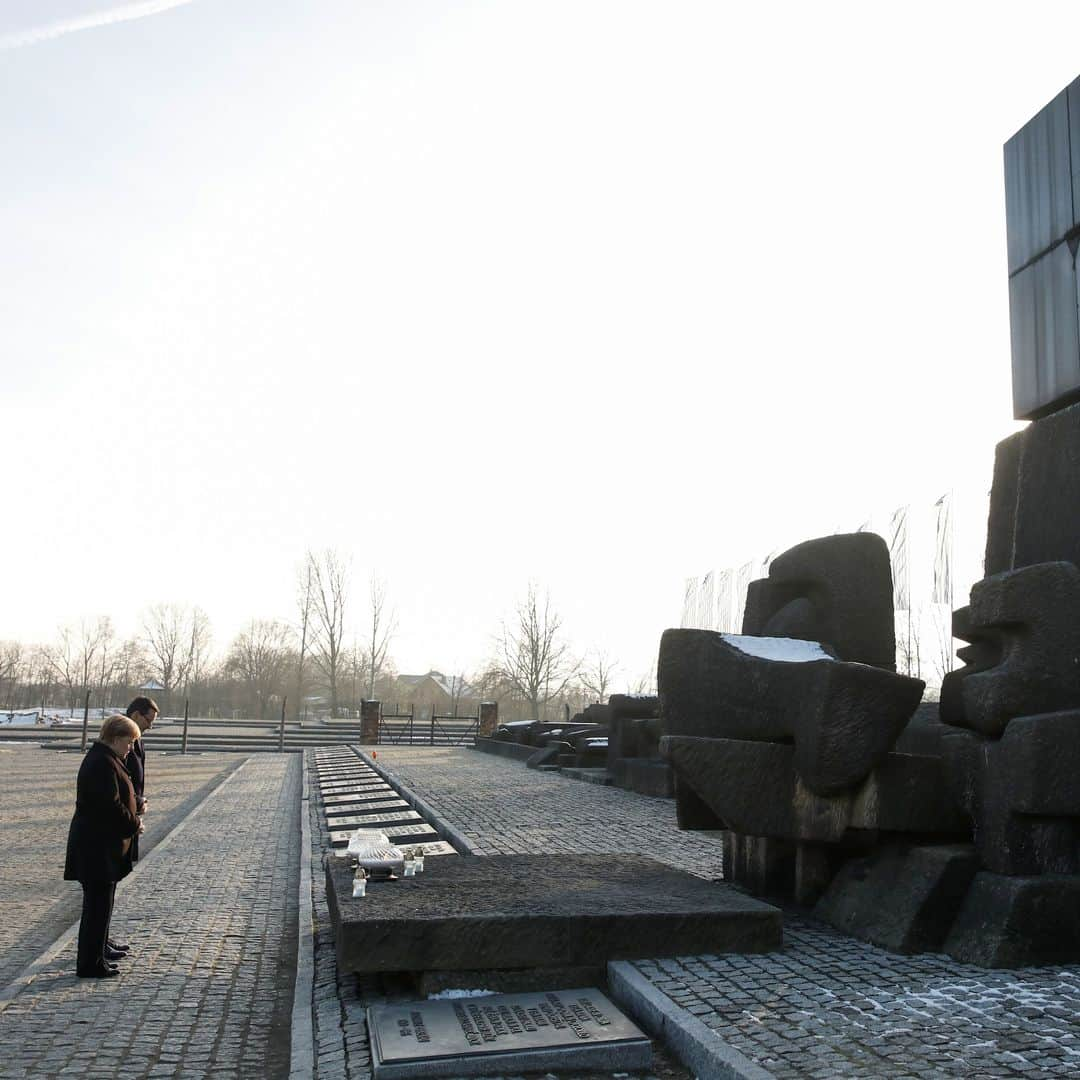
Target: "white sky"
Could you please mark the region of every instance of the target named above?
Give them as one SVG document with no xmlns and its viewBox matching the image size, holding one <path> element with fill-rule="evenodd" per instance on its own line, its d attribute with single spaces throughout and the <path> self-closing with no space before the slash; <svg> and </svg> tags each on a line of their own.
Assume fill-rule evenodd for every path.
<svg viewBox="0 0 1080 1080">
<path fill-rule="evenodd" d="M 128 634 L 149 603 L 198 603 L 211 615 L 219 647 L 251 616 L 291 618 L 294 569 L 307 547 L 335 546 L 352 554 L 358 625 L 367 574 L 384 576 L 400 622 L 393 653 L 401 671 L 475 669 L 530 578 L 549 590 L 578 649 L 604 648 L 632 679 L 653 667 L 660 631 L 679 622 L 684 577 L 749 559 L 965 482 L 987 483 L 994 442 L 1012 430 L 1001 144 L 1079 72 L 1075 3 L 942 4 L 380 0 L 205 0 L 130 4 L 88 0 L 6 0 L 0 9 L 0 335 L 6 453 L 0 638 L 51 639 L 59 622 L 105 612 Z"/>
</svg>

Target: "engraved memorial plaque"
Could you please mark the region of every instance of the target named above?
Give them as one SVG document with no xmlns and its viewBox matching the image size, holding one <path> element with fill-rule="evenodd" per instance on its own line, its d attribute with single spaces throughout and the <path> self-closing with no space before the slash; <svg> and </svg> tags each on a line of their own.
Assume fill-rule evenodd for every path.
<svg viewBox="0 0 1080 1080">
<path fill-rule="evenodd" d="M 327 792 L 323 792 L 324 798 L 328 798 L 332 795 L 336 796 L 342 794 L 346 794 L 351 796 L 351 801 L 359 802 L 372 801 L 389 798 L 398 798 L 397 793 L 391 789 L 385 788 L 379 789 L 365 789 L 353 792 L 341 792 L 335 791 Z"/>
<path fill-rule="evenodd" d="M 474 1076 L 548 1069 L 647 1069 L 652 1060 L 651 1041 L 597 989 L 585 988 L 545 993 L 509 994 L 376 1006 L 367 1009 L 375 1080 L 425 1076 Z"/>
<path fill-rule="evenodd" d="M 360 828 L 368 828 L 372 819 L 368 817 L 355 815 L 328 818 L 328 825 L 335 829 Z M 422 820 L 420 814 L 413 810 L 403 810 L 395 812 L 380 814 L 378 820 L 382 822 L 414 822 Z"/>
<path fill-rule="evenodd" d="M 432 856 L 451 855 L 455 855 L 459 853 L 447 841 L 435 841 L 433 842 L 425 842 L 407 845 L 420 848 L 425 858 Z"/>
<path fill-rule="evenodd" d="M 355 801 L 357 795 L 365 794 L 367 792 L 343 792 L 334 794 L 328 794 L 324 796 L 324 801 L 327 805 L 338 804 Z M 391 789 L 388 789 L 383 793 L 388 797 L 392 797 L 396 795 Z"/>
<path fill-rule="evenodd" d="M 389 785 L 379 782 L 350 782 L 342 784 L 323 784 L 319 786 L 324 796 L 350 793 L 373 792 L 392 792 L 393 790 Z"/>
<path fill-rule="evenodd" d="M 397 824 L 382 818 L 367 819 L 358 827 L 369 828 L 376 828 L 387 834 L 394 845 L 407 844 L 415 840 L 435 840 L 438 836 L 437 832 L 425 822 Z M 346 831 L 330 831 L 331 846 L 343 846 L 348 844 L 349 838 L 354 830 Z"/>
</svg>

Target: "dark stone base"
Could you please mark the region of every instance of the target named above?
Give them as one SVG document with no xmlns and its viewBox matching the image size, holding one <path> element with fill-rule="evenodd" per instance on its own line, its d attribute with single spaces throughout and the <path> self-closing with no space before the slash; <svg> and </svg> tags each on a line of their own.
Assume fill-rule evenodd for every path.
<svg viewBox="0 0 1080 1080">
<path fill-rule="evenodd" d="M 897 953 L 939 952 L 959 911 L 977 869 L 977 859 L 971 845 L 888 847 L 863 858 L 851 859 L 839 870 L 813 914 L 841 931 Z"/>
<path fill-rule="evenodd" d="M 615 786 L 651 797 L 670 798 L 675 794 L 674 776 L 670 765 L 666 762 L 641 758 L 618 758 L 611 763 L 610 769 Z"/>
<path fill-rule="evenodd" d="M 676 773 L 673 778 L 676 807 L 677 825 L 680 830 L 696 831 L 700 830 L 709 831 L 727 829 L 726 824 L 716 813 L 693 789 L 689 784 L 679 778 Z"/>
<path fill-rule="evenodd" d="M 365 898 L 351 899 L 352 872 L 335 861 L 327 861 L 327 892 L 340 969 L 358 972 L 512 969 L 605 964 L 608 960 L 710 953 L 771 951 L 782 946 L 782 912 L 727 886 L 714 884 L 641 856 L 542 855 L 433 860 L 420 877 L 370 884 Z"/>
<path fill-rule="evenodd" d="M 525 761 L 536 752 L 536 747 L 523 744 L 504 741 L 492 738 L 482 738 L 478 737 L 475 741 L 474 749 L 498 756 L 520 761 Z"/>
<path fill-rule="evenodd" d="M 536 769 L 547 766 L 558 768 L 558 760 L 565 748 L 560 745 L 551 745 L 537 749 L 533 749 L 526 761 L 527 768 Z"/>
<path fill-rule="evenodd" d="M 980 871 L 976 876 L 945 944 L 944 951 L 955 959 L 985 967 L 1010 968 L 1080 962 L 1080 875 L 1043 875 L 1035 877 L 1011 877 Z"/>
<path fill-rule="evenodd" d="M 561 767 L 560 771 L 563 776 L 603 786 L 611 785 L 611 779 L 607 772 L 606 768 L 588 767 Z"/>
</svg>

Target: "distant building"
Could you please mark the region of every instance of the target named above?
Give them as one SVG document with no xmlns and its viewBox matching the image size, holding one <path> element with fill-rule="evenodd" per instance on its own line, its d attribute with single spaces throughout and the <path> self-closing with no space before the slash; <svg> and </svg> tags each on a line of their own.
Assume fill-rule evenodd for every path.
<svg viewBox="0 0 1080 1080">
<path fill-rule="evenodd" d="M 401 706 L 414 705 L 416 720 L 430 718 L 432 710 L 441 715 L 452 714 L 456 710 L 457 714 L 465 715 L 475 712 L 481 694 L 460 676 L 448 676 L 433 670 L 423 675 L 399 675 L 396 682 L 398 701 Z"/>
</svg>

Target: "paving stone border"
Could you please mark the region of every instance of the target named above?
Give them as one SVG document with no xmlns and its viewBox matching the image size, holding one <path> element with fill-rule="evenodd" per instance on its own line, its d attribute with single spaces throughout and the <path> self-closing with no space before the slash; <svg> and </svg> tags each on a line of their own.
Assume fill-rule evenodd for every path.
<svg viewBox="0 0 1080 1080">
<path fill-rule="evenodd" d="M 314 1074 L 315 1044 L 313 1013 L 314 967 L 314 923 L 312 870 L 313 852 L 309 810 L 310 794 L 310 782 L 307 758 L 306 754 L 301 756 L 302 770 L 300 818 L 301 835 L 300 844 L 300 874 L 298 890 L 297 957 L 291 1026 L 290 1080 L 311 1080 Z"/>
</svg>

